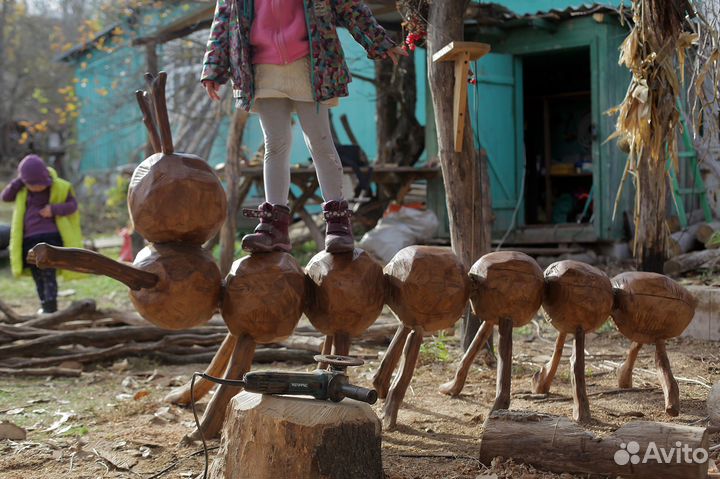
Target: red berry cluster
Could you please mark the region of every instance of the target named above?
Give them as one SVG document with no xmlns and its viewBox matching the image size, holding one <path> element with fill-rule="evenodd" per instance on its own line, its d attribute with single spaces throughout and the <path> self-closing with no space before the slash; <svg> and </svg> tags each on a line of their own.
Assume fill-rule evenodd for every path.
<svg viewBox="0 0 720 479">
<path fill-rule="evenodd" d="M 411 51 L 415 51 L 416 47 L 425 39 L 426 35 L 426 31 L 421 31 L 417 33 L 413 32 L 409 32 L 405 40 L 405 44 L 403 45 L 403 49 L 407 51 L 408 49 Z"/>
</svg>

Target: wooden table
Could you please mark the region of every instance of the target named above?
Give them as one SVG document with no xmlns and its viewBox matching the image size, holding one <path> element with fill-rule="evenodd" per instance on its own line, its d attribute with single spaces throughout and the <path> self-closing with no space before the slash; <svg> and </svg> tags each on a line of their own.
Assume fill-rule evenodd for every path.
<svg viewBox="0 0 720 479">
<path fill-rule="evenodd" d="M 435 178 L 440 175 L 440 167 L 379 166 L 375 167 L 361 167 L 359 172 L 366 173 L 371 172 L 370 182 L 377 185 L 377 196 L 382 200 L 401 202 L 410 190 L 413 182 Z M 317 225 L 306 207 L 310 205 L 321 205 L 323 201 L 319 194 L 319 185 L 315 169 L 311 167 L 292 167 L 291 172 L 291 183 L 300 189 L 300 194 L 296 194 L 291 188 L 289 199 L 289 206 L 293 215 L 298 215 L 308 228 L 312 237 L 318 246 L 324 244 L 324 233 Z M 239 204 L 243 205 L 253 186 L 263 187 L 263 168 L 259 166 L 240 168 L 239 199 Z M 353 169 L 345 166 L 344 173 L 354 175 Z"/>
</svg>

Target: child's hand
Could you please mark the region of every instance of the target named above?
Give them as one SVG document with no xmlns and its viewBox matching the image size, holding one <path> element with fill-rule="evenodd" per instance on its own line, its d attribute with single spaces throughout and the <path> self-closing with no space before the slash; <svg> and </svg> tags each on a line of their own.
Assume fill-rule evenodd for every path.
<svg viewBox="0 0 720 479">
<path fill-rule="evenodd" d="M 399 57 L 402 56 L 408 57 L 408 52 L 404 50 L 400 47 L 396 46 L 391 49 L 387 51 L 387 53 L 394 65 L 397 65 L 399 61 Z"/>
<path fill-rule="evenodd" d="M 46 206 L 42 208 L 39 212 L 40 215 L 45 218 L 52 218 L 53 216 L 52 210 L 50 205 L 46 205 Z"/>
<path fill-rule="evenodd" d="M 211 100 L 218 101 L 220 100 L 218 93 L 220 86 L 216 81 L 206 80 L 202 82 L 203 87 L 206 89 L 207 93 Z"/>
</svg>

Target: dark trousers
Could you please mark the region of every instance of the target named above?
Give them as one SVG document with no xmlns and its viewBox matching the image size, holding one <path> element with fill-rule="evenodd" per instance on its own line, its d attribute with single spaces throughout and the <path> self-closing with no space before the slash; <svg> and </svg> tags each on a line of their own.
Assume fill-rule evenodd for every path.
<svg viewBox="0 0 720 479">
<path fill-rule="evenodd" d="M 47 313 L 55 312 L 57 309 L 57 295 L 58 289 L 55 269 L 41 269 L 32 264 L 28 264 L 25 259 L 29 250 L 40 243 L 46 243 L 50 245 L 63 247 L 63 243 L 60 234 L 56 233 L 46 233 L 30 236 L 23 239 L 23 258 L 26 266 L 30 268 L 36 287 L 37 293 L 42 305 L 43 311 Z"/>
</svg>

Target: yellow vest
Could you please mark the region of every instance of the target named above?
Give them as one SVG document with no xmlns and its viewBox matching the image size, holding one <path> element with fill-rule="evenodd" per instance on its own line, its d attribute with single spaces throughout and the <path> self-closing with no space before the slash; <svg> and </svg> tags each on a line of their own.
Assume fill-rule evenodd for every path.
<svg viewBox="0 0 720 479">
<path fill-rule="evenodd" d="M 10 260 L 12 274 L 16 277 L 23 275 L 23 260 L 22 253 L 24 218 L 26 210 L 28 190 L 23 187 L 17 194 L 12 219 L 10 245 Z M 67 216 L 55 216 L 54 218 L 65 247 L 83 248 L 79 210 Z M 74 190 L 71 183 L 58 177 L 54 168 L 48 167 L 52 182 L 50 189 L 50 204 L 61 204 L 66 202 L 69 194 L 75 195 Z M 61 271 L 65 279 L 75 279 L 83 276 L 82 274 L 65 271 Z"/>
</svg>

